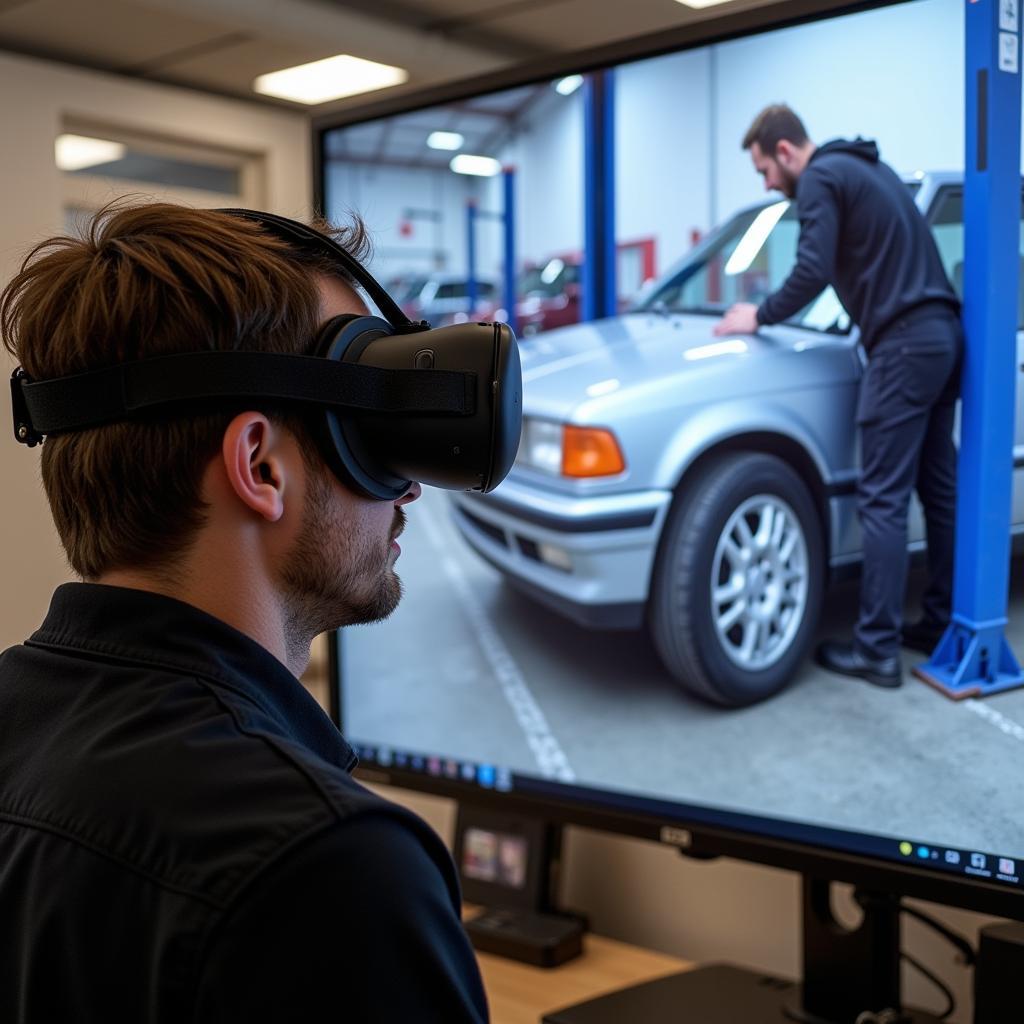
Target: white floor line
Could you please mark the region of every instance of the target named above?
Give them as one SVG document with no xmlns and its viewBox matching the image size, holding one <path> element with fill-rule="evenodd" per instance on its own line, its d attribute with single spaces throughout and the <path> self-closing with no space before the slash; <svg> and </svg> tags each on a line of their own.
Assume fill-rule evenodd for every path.
<svg viewBox="0 0 1024 1024">
<path fill-rule="evenodd" d="M 974 699 L 966 699 L 963 703 L 964 707 L 992 724 L 1005 734 L 1019 741 L 1024 742 L 1024 726 L 1005 716 L 980 700 Z"/>
<path fill-rule="evenodd" d="M 475 631 L 476 638 L 501 687 L 503 694 L 523 732 L 543 776 L 565 782 L 574 782 L 576 777 L 563 750 L 552 732 L 540 707 L 530 691 L 521 671 L 494 626 L 480 607 L 460 566 L 447 552 L 448 548 L 436 519 L 426 504 L 410 510 L 422 524 L 454 591 L 461 607 Z"/>
</svg>

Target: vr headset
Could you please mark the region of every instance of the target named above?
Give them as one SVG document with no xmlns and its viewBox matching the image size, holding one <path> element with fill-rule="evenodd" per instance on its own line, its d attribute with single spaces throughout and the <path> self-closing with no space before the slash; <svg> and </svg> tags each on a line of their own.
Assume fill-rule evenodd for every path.
<svg viewBox="0 0 1024 1024">
<path fill-rule="evenodd" d="M 228 209 L 219 212 L 254 221 L 271 234 L 304 251 L 325 254 L 363 288 L 383 316 L 340 314 L 323 325 L 310 355 L 211 350 L 148 358 L 72 376 L 34 382 L 18 367 L 11 380 L 15 438 L 31 448 L 47 435 L 80 430 L 180 407 L 216 407 L 217 401 L 269 402 L 309 408 L 323 457 L 346 487 L 373 499 L 396 500 L 416 481 L 445 489 L 491 491 L 506 477 L 518 450 L 522 418 L 520 358 L 515 336 L 507 324 L 465 323 L 433 330 L 427 321 L 411 322 L 375 279 L 333 239 L 299 222 L 259 211 Z"/>
</svg>

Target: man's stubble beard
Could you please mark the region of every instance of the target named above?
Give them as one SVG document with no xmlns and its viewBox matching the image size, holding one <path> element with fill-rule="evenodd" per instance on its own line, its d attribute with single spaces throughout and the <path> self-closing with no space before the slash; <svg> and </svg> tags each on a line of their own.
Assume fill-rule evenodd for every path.
<svg viewBox="0 0 1024 1024">
<path fill-rule="evenodd" d="M 300 650 L 321 632 L 338 627 L 380 621 L 392 613 L 402 597 L 402 583 L 392 567 L 391 540 L 404 526 L 404 512 L 398 507 L 389 536 L 378 541 L 352 537 L 352 523 L 335 509 L 330 486 L 321 468 L 308 471 L 306 498 L 300 532 L 281 572 L 288 646 Z"/>
<path fill-rule="evenodd" d="M 783 181 L 783 185 L 781 190 L 784 195 L 791 200 L 795 199 L 797 187 L 798 176 L 780 166 L 780 170 Z"/>
</svg>

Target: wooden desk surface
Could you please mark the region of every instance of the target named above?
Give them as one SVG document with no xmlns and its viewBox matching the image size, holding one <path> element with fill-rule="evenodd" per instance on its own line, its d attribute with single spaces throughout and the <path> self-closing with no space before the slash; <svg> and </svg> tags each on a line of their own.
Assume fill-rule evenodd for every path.
<svg viewBox="0 0 1024 1024">
<path fill-rule="evenodd" d="M 552 969 L 539 968 L 489 954 L 477 954 L 489 1002 L 493 1024 L 537 1024 L 544 1013 L 634 984 L 680 971 L 693 965 L 680 959 L 588 933 L 584 938 L 584 953 L 574 960 Z"/>
</svg>

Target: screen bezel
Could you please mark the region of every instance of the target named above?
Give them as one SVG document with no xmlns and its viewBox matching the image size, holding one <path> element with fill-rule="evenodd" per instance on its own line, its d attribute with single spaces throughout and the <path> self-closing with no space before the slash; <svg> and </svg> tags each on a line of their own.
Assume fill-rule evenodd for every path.
<svg viewBox="0 0 1024 1024">
<path fill-rule="evenodd" d="M 648 840 L 675 847 L 684 855 L 699 859 L 726 857 L 797 872 L 811 878 L 847 883 L 860 888 L 921 899 L 1024 922 L 1024 890 L 962 874 L 918 867 L 914 862 L 891 861 L 803 841 L 767 836 L 736 825 L 710 825 L 686 815 L 681 804 L 679 817 L 613 807 L 610 794 L 603 806 L 597 789 L 593 804 L 568 795 L 572 787 L 554 782 L 544 784 L 544 793 L 527 793 L 516 789 L 506 792 L 455 779 L 421 773 L 372 760 L 362 760 L 354 773 L 361 780 L 444 797 L 509 816 L 535 817 L 558 825 L 572 825 Z M 343 629 L 327 635 L 328 663 L 328 715 L 343 733 Z M 716 814 L 739 821 L 749 816 L 721 809 Z M 811 832 L 818 827 L 804 822 Z"/>
<path fill-rule="evenodd" d="M 370 760 L 361 762 L 355 776 L 366 781 L 444 797 L 507 815 L 533 816 L 560 825 L 574 825 L 676 846 L 685 855 L 700 858 L 728 857 L 868 889 L 921 899 L 1024 922 L 1024 890 L 966 875 L 919 867 L 913 862 L 891 861 L 802 841 L 766 836 L 737 825 L 710 825 L 692 818 L 657 815 L 581 801 L 555 782 L 543 795 L 498 791 L 470 783 L 408 770 Z M 573 53 L 556 55 L 483 76 L 348 107 L 313 119 L 314 208 L 324 212 L 326 195 L 325 135 L 332 130 L 557 78 L 565 75 L 592 71 L 803 24 L 896 5 L 910 0 L 867 0 L 851 4 L 841 0 L 785 0 L 781 3 L 708 18 L 686 26 Z M 328 635 L 328 714 L 342 730 L 341 630 Z M 739 819 L 745 816 L 724 811 L 723 816 Z"/>
</svg>

